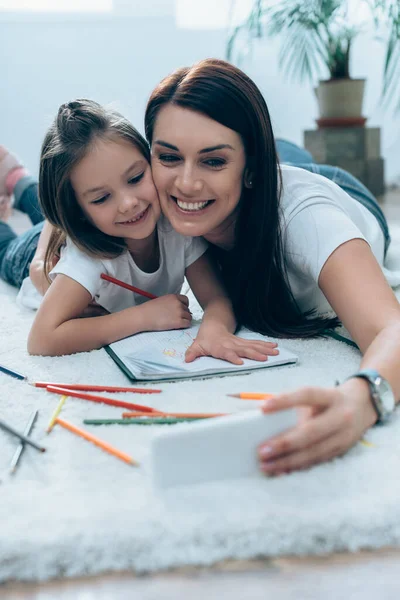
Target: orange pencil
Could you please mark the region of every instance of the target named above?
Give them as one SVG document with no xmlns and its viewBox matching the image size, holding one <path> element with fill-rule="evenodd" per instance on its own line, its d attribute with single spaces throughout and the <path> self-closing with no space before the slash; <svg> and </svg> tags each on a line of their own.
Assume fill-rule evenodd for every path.
<svg viewBox="0 0 400 600">
<path fill-rule="evenodd" d="M 126 408 L 132 410 L 136 410 L 148 413 L 157 413 L 160 411 L 151 407 L 146 406 L 115 399 L 85 393 L 66 388 L 59 387 L 50 385 L 45 389 L 49 392 L 78 398 L 85 400 L 96 402 L 118 407 Z"/>
<path fill-rule="evenodd" d="M 125 412 L 121 414 L 123 418 L 148 417 L 157 417 L 162 416 L 166 417 L 187 418 L 199 419 L 206 418 L 211 418 L 223 416 L 227 416 L 227 413 L 186 413 L 164 412 L 152 413 L 152 414 L 140 412 Z"/>
<path fill-rule="evenodd" d="M 54 386 L 59 387 L 66 388 L 70 390 L 85 391 L 109 392 L 113 393 L 122 392 L 128 392 L 144 394 L 161 393 L 160 389 L 145 388 L 125 387 L 109 386 L 85 384 L 72 384 L 49 382 L 33 382 L 29 385 L 40 388 L 46 388 L 50 386 Z"/>
<path fill-rule="evenodd" d="M 157 298 L 157 296 L 126 283 L 104 273 L 102 273 L 101 276 L 102 279 L 129 290 L 148 298 L 153 299 Z"/>
<path fill-rule="evenodd" d="M 273 397 L 273 394 L 267 393 L 239 393 L 237 394 L 227 394 L 227 396 L 238 398 L 244 400 L 265 400 Z"/>
<path fill-rule="evenodd" d="M 67 421 L 63 419 L 57 418 L 55 422 L 64 428 L 77 435 L 91 442 L 114 456 L 127 463 L 132 465 L 139 466 L 139 463 L 131 457 L 125 453 L 115 448 L 109 444 L 103 441 L 89 433 L 79 428 Z"/>
</svg>

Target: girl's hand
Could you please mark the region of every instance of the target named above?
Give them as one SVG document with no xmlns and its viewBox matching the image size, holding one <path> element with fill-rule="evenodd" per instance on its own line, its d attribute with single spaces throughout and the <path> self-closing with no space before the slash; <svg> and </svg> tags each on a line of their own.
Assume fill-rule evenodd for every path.
<svg viewBox="0 0 400 600">
<path fill-rule="evenodd" d="M 189 301 L 187 296 L 179 294 L 169 294 L 149 301 L 141 305 L 144 317 L 144 326 L 143 331 L 156 331 L 178 329 L 187 328 L 191 326 L 192 316 L 189 309 Z"/>
<path fill-rule="evenodd" d="M 263 403 L 263 412 L 268 413 L 291 408 L 299 409 L 299 421 L 295 427 L 261 444 L 258 450 L 261 470 L 268 475 L 278 475 L 300 469 L 304 469 L 316 464 L 330 460 L 343 454 L 360 440 L 367 429 L 376 422 L 377 416 L 371 400 L 368 383 L 361 379 L 353 378 L 339 386 L 331 389 L 308 387 L 290 393 L 277 395 Z"/>
<path fill-rule="evenodd" d="M 78 318 L 85 318 L 103 316 L 109 314 L 109 313 L 105 308 L 93 301 L 87 306 L 79 316 Z"/>
<path fill-rule="evenodd" d="M 50 286 L 50 282 L 45 275 L 44 259 L 39 256 L 33 259 L 30 265 L 29 270 L 29 276 L 34 286 L 37 290 L 43 297 L 47 290 Z M 59 260 L 59 257 L 54 257 L 52 261 L 51 268 L 55 266 Z"/>
<path fill-rule="evenodd" d="M 201 356 L 213 356 L 211 357 L 222 359 L 237 365 L 243 364 L 242 358 L 246 358 L 258 361 L 266 361 L 269 355 L 275 355 L 279 354 L 276 343 L 253 340 L 242 339 L 229 332 L 224 329 L 218 329 L 213 327 L 211 333 L 211 327 L 207 332 L 201 330 L 193 343 L 186 352 L 185 357 L 185 362 L 191 362 Z"/>
</svg>

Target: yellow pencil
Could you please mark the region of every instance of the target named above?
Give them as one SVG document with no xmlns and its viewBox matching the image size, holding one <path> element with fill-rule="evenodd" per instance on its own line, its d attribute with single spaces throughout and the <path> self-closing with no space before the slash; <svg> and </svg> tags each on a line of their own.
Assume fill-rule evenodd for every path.
<svg viewBox="0 0 400 600">
<path fill-rule="evenodd" d="M 55 422 L 62 409 L 63 405 L 68 397 L 67 395 L 62 395 L 64 396 L 61 396 L 60 400 L 52 416 L 47 428 L 47 433 L 50 433 L 53 428 L 55 424 Z"/>
<path fill-rule="evenodd" d="M 106 442 L 102 440 L 82 429 L 81 429 L 65 420 L 57 418 L 56 423 L 73 433 L 91 442 L 107 452 L 129 464 L 139 466 L 139 463 L 131 457 L 125 453 L 115 448 Z"/>
<path fill-rule="evenodd" d="M 373 448 L 374 448 L 377 446 L 371 442 L 368 441 L 364 438 L 363 437 L 360 441 L 360 443 L 366 447 Z"/>
</svg>

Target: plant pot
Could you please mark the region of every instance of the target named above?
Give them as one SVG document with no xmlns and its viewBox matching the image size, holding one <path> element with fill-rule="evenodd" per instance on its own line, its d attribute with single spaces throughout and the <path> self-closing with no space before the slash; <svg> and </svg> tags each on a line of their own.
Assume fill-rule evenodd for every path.
<svg viewBox="0 0 400 600">
<path fill-rule="evenodd" d="M 354 79 L 349 78 L 345 79 L 333 79 L 325 81 L 320 81 L 318 86 L 315 90 L 319 107 L 319 114 L 321 119 L 344 118 L 358 118 L 362 117 L 362 107 L 365 83 L 365 79 Z"/>
</svg>

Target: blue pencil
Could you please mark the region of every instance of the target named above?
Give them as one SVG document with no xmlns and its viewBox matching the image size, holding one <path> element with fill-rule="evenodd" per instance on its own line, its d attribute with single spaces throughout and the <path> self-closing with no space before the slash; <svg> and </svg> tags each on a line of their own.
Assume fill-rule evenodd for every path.
<svg viewBox="0 0 400 600">
<path fill-rule="evenodd" d="M 25 380 L 26 378 L 25 376 L 15 371 L 8 368 L 3 365 L 0 365 L 0 372 L 2 372 L 15 378 L 19 380 Z"/>
</svg>

